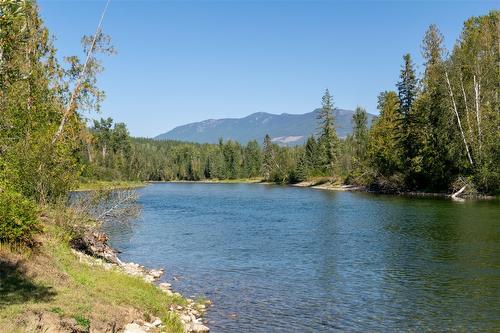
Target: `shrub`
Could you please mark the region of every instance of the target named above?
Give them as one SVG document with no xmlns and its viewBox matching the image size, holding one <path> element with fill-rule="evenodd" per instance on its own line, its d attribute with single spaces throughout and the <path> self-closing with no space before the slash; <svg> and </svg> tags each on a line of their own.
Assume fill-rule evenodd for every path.
<svg viewBox="0 0 500 333">
<path fill-rule="evenodd" d="M 40 231 L 40 226 L 37 219 L 37 205 L 20 194 L 11 190 L 0 188 L 0 242 L 3 242 L 11 244 L 19 243 L 27 246 L 33 245 L 33 238 L 34 234 Z"/>
<path fill-rule="evenodd" d="M 404 176 L 402 173 L 395 173 L 389 176 L 379 175 L 374 178 L 373 182 L 370 185 L 370 190 L 382 193 L 397 193 L 401 191 L 405 191 L 406 189 L 405 185 Z"/>
<path fill-rule="evenodd" d="M 458 176 L 452 183 L 450 189 L 452 193 L 455 193 L 461 189 L 464 188 L 463 193 L 462 191 L 461 196 L 465 197 L 469 196 L 471 197 L 477 195 L 478 191 L 476 186 L 473 181 L 473 177 L 469 176 L 470 177 Z"/>
</svg>

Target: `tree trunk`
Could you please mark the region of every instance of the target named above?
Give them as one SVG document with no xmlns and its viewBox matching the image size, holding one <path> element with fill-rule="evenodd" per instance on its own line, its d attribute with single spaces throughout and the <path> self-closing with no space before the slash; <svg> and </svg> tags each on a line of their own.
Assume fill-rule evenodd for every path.
<svg viewBox="0 0 500 333">
<path fill-rule="evenodd" d="M 461 189 L 451 195 L 451 198 L 455 199 L 459 198 L 459 195 L 466 189 L 467 185 L 464 185 Z"/>
<path fill-rule="evenodd" d="M 481 151 L 482 145 L 482 138 L 481 125 L 480 104 L 480 85 L 478 80 L 476 80 L 476 76 L 475 75 L 473 76 L 474 84 L 475 99 L 476 115 L 477 125 L 478 129 L 478 133 L 479 151 Z"/>
<path fill-rule="evenodd" d="M 57 130 L 52 139 L 52 145 L 58 140 L 64 129 L 64 127 L 70 115 L 77 109 L 76 100 L 79 94 L 82 82 L 83 77 L 85 74 L 92 55 L 94 51 L 96 42 L 99 34 L 101 30 L 102 23 L 110 0 L 108 0 L 104 8 L 90 48 L 87 55 L 86 60 L 77 80 L 73 91 L 71 95 L 70 100 L 62 117 L 61 121 Z"/>
<path fill-rule="evenodd" d="M 458 124 L 461 134 L 465 147 L 468 158 L 471 165 L 472 166 L 474 165 L 469 149 L 465 135 L 462 127 L 461 122 L 456 104 L 451 85 L 447 72 L 445 72 L 446 79 L 449 91 L 450 96 L 452 101 L 453 109 L 457 119 Z"/>
<path fill-rule="evenodd" d="M 472 145 L 474 142 L 474 136 L 470 119 L 469 115 L 469 111 L 467 101 L 466 93 L 464 87 L 462 76 L 463 75 L 460 75 L 460 79 L 461 87 L 463 95 L 465 108 L 467 124 L 469 131 L 468 130 L 469 135 L 469 139 L 471 142 Z"/>
</svg>

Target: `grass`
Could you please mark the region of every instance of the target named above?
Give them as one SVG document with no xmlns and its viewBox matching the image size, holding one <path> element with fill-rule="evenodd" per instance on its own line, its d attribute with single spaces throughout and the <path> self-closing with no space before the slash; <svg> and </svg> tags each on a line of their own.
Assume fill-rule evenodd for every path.
<svg viewBox="0 0 500 333">
<path fill-rule="evenodd" d="M 114 269 L 107 270 L 100 266 L 90 266 L 79 261 L 69 248 L 65 234 L 56 226 L 48 225 L 42 238 L 40 247 L 35 251 L 18 252 L 5 247 L 0 248 L 0 332 L 29 332 L 42 317 L 46 322 L 46 327 L 56 327 L 61 320 L 69 320 L 83 330 L 104 331 L 113 327 L 119 328 L 135 319 L 141 319 L 154 316 L 159 317 L 163 320 L 167 332 L 183 332 L 183 327 L 176 315 L 168 311 L 170 305 L 186 305 L 186 299 L 174 295 L 168 296 L 153 285 L 145 282 L 139 278 L 126 275 Z M 48 318 L 56 322 L 51 324 Z"/>
<path fill-rule="evenodd" d="M 263 179 L 261 178 L 255 177 L 257 178 L 247 178 L 227 179 L 222 179 L 210 180 L 207 182 L 224 183 L 258 183 L 263 182 Z"/>
<path fill-rule="evenodd" d="M 74 191 L 80 191 L 103 190 L 118 189 L 131 188 L 136 188 L 146 186 L 146 182 L 136 181 L 113 181 L 91 180 L 81 180 L 75 188 Z"/>
<path fill-rule="evenodd" d="M 180 180 L 176 180 L 168 181 L 166 182 L 191 183 L 261 183 L 263 182 L 263 178 L 259 177 L 256 177 L 252 178 L 246 178 L 224 179 L 204 179 L 196 181 Z M 155 183 L 155 181 L 150 181 L 150 183 Z"/>
</svg>

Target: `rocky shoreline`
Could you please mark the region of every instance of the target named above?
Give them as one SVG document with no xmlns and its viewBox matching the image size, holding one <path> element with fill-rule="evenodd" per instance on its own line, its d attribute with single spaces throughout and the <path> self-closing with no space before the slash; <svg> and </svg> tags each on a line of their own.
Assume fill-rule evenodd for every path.
<svg viewBox="0 0 500 333">
<path fill-rule="evenodd" d="M 141 278 L 147 283 L 156 284 L 164 273 L 164 269 L 149 269 L 136 263 L 130 262 L 123 262 L 117 257 L 117 252 L 107 244 L 108 238 L 105 233 L 98 231 L 87 232 L 87 233 L 71 242 L 72 252 L 78 257 L 79 261 L 91 266 L 99 266 L 108 270 L 115 269 L 125 274 Z M 177 305 L 171 305 L 168 311 L 177 314 L 184 327 L 184 333 L 205 333 L 209 332 L 209 328 L 204 324 L 203 318 L 207 305 L 211 305 L 209 300 L 202 303 L 198 303 L 191 299 L 186 298 L 187 303 L 185 306 Z M 153 317 L 148 321 L 138 319 L 134 320 L 123 327 L 123 333 L 136 333 L 163 332 L 163 321 L 159 318 Z M 180 293 L 173 291 L 170 283 L 164 282 L 156 285 L 165 295 L 183 297 Z"/>
</svg>

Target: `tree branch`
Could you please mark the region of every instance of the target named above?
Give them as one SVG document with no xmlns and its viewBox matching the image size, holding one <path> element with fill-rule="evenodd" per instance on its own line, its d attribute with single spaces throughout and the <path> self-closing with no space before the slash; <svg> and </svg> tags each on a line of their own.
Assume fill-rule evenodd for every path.
<svg viewBox="0 0 500 333">
<path fill-rule="evenodd" d="M 75 86 L 71 95 L 70 100 L 68 104 L 64 113 L 57 131 L 54 135 L 52 139 L 52 145 L 56 142 L 61 135 L 63 131 L 67 120 L 71 114 L 75 111 L 76 107 L 76 99 L 78 96 L 82 83 L 83 78 L 87 70 L 87 68 L 95 48 L 96 43 L 98 36 L 101 31 L 102 23 L 109 4 L 110 0 L 107 0 L 106 4 L 103 11 L 93 39 L 91 46 L 87 54 L 86 60 L 82 69 L 79 75 Z"/>
</svg>

